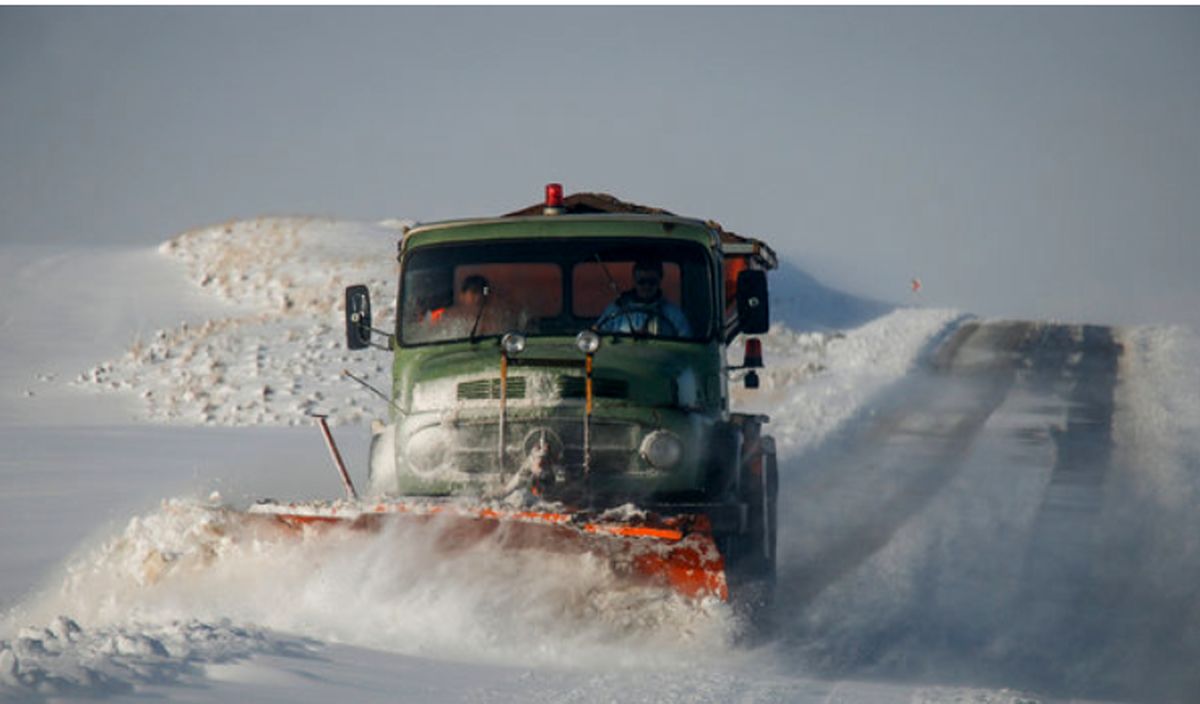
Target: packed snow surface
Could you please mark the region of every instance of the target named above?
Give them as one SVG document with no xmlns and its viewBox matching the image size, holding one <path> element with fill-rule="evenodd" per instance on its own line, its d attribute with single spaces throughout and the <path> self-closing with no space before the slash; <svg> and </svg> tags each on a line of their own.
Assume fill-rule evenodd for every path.
<svg viewBox="0 0 1200 704">
<path fill-rule="evenodd" d="M 194 460 L 168 472 L 191 476 L 187 491 L 161 494 L 170 451 L 93 443 L 89 449 L 108 459 L 105 489 L 137 497 L 137 508 L 105 518 L 54 517 L 91 534 L 69 557 L 62 546 L 19 557 L 41 569 L 0 596 L 8 610 L 0 626 L 0 699 L 71 697 L 288 700 L 625 701 L 971 702 L 983 704 L 1054 701 L 1000 681 L 973 682 L 949 675 L 927 684 L 889 680 L 868 667 L 860 679 L 843 666 L 868 660 L 861 651 L 887 642 L 885 631 L 938 620 L 917 605 L 927 591 L 948 594 L 951 617 L 990 623 L 989 559 L 1021 560 L 991 535 L 1029 524 L 1047 473 L 1023 468 L 1054 460 L 1049 432 L 1027 429 L 1063 423 L 1067 412 L 1016 392 L 1005 399 L 1003 417 L 988 420 L 979 445 L 995 451 L 957 471 L 938 496 L 914 507 L 887 544 L 828 570 L 829 585 L 780 584 L 811 601 L 786 607 L 777 627 L 794 631 L 763 645 L 745 642 L 746 625 L 722 602 L 691 603 L 662 590 L 630 586 L 595 556 L 492 550 L 487 541 L 451 554 L 438 548 L 440 525 L 392 525 L 380 532 L 314 531 L 292 536 L 241 514 L 253 493 L 209 494 L 212 488 L 253 486 L 252 479 L 202 465 L 207 438 L 218 438 L 226 462 L 243 442 L 204 426 L 228 426 L 266 442 L 267 451 L 295 452 L 297 434 L 269 435 L 262 426 L 308 425 L 307 412 L 329 413 L 348 438 L 385 411 L 382 402 L 346 379 L 344 369 L 386 389 L 389 359 L 384 352 L 349 353 L 344 349 L 341 292 L 347 283 L 368 283 L 380 322 L 392 319 L 398 223 L 369 224 L 304 218 L 263 218 L 189 231 L 164 243 L 154 259 L 187 278 L 159 288 L 163 301 L 204 299 L 189 316 L 160 315 L 155 327 L 110 333 L 126 350 L 65 374 L 41 360 L 26 365 L 23 395 L 9 390 L 9 404 L 35 404 L 68 380 L 80 404 L 101 408 L 120 398 L 143 424 L 128 432 L 135 439 L 182 431 Z M 819 464 L 859 441 L 856 428 L 935 433 L 949 414 L 904 412 L 905 381 L 922 374 L 934 350 L 968 320 L 955 311 L 895 309 L 849 330 L 796 331 L 778 324 L 766 336 L 762 389 L 734 391 L 738 407 L 770 415 L 785 488 L 835 485 L 825 507 L 830 518 L 847 510 L 870 515 L 872 493 L 904 478 L 880 459 L 866 480 L 841 484 Z M 1145 529 L 1156 534 L 1145 561 L 1174 602 L 1148 584 L 1153 606 L 1195 609 L 1200 527 L 1192 509 L 1200 497 L 1200 376 L 1200 344 L 1188 329 L 1130 330 L 1118 390 L 1117 454 L 1148 471 L 1123 476 L 1130 489 L 1170 518 Z M 8 502 L 10 519 L 41 518 L 68 497 L 86 506 L 87 487 L 73 488 L 69 473 L 39 496 Z M 782 554 L 815 552 L 816 505 L 800 520 L 783 505 Z M 335 478 L 256 457 L 274 480 L 338 490 Z M 967 566 L 938 586 L 934 558 Z M 885 654 L 890 667 L 905 653 L 902 643 Z M 327 461 L 314 435 L 314 465 Z M 1003 438 L 1024 437 L 1019 454 Z M 970 584 L 972 598 L 957 597 L 960 583 Z M 27 454 L 30 467 L 55 460 Z"/>
</svg>

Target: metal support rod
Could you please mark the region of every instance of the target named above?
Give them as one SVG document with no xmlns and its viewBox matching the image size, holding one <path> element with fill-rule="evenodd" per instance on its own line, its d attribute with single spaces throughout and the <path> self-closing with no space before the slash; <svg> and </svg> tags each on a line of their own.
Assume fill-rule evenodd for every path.
<svg viewBox="0 0 1200 704">
<path fill-rule="evenodd" d="M 593 355 L 589 353 L 586 357 L 585 370 L 585 406 L 583 436 L 583 466 L 585 477 L 590 481 L 591 468 L 590 439 L 590 421 L 593 409 Z"/>
<path fill-rule="evenodd" d="M 347 369 L 343 369 L 342 374 L 348 378 L 356 382 L 372 393 L 380 398 L 390 405 L 392 405 L 391 399 L 381 391 L 362 378 L 354 374 Z"/>
<path fill-rule="evenodd" d="M 498 442 L 498 470 L 502 476 L 505 470 L 506 440 L 506 417 L 508 360 L 507 353 L 502 353 L 500 364 L 500 384 Z"/>
<path fill-rule="evenodd" d="M 762 506 L 762 528 L 764 539 L 762 542 L 762 547 L 763 557 L 769 561 L 771 557 L 771 551 L 770 546 L 771 542 L 770 507 L 770 488 L 768 485 L 768 478 L 765 469 L 765 456 L 759 461 L 764 464 L 761 472 Z"/>
<path fill-rule="evenodd" d="M 358 500 L 358 495 L 328 426 L 326 419 L 327 415 L 312 414 L 318 423 L 334 463 L 339 473 L 348 498 L 352 500 Z"/>
</svg>

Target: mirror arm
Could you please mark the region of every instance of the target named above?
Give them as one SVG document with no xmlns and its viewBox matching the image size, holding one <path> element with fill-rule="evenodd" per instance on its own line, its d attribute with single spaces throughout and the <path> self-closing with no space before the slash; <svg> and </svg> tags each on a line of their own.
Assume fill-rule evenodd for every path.
<svg viewBox="0 0 1200 704">
<path fill-rule="evenodd" d="M 386 351 L 392 351 L 394 346 L 392 339 L 392 334 L 386 331 L 371 327 L 367 329 L 375 335 L 387 338 L 388 344 L 384 345 L 376 343 L 372 341 L 368 344 L 374 348 Z"/>
<path fill-rule="evenodd" d="M 740 320 L 734 320 L 732 324 L 727 327 L 724 333 L 725 344 L 728 345 L 732 344 L 737 337 L 739 335 L 743 332 Z"/>
</svg>

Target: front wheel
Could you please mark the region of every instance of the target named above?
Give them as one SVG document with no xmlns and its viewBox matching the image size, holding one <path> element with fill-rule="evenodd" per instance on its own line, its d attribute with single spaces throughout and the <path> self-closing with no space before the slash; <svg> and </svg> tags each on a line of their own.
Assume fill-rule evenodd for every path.
<svg viewBox="0 0 1200 704">
<path fill-rule="evenodd" d="M 765 436 L 748 442 L 740 467 L 741 475 L 740 479 L 741 497 L 746 506 L 746 523 L 743 532 L 730 542 L 727 569 L 731 596 L 735 609 L 747 619 L 755 632 L 761 635 L 769 629 L 776 582 L 778 471 L 773 437 Z"/>
</svg>

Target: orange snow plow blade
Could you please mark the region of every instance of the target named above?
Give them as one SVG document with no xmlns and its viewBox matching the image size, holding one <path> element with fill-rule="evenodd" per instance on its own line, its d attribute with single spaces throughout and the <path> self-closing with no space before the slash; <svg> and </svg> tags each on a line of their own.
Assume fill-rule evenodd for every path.
<svg viewBox="0 0 1200 704">
<path fill-rule="evenodd" d="M 448 552 L 468 547 L 490 538 L 506 549 L 537 549 L 558 553 L 592 553 L 607 558 L 616 570 L 640 582 L 665 586 L 688 598 L 701 599 L 711 597 L 728 600 L 724 560 L 715 543 L 708 516 L 693 514 L 664 517 L 648 514 L 615 517 L 611 514 L 580 515 L 547 511 L 530 511 L 452 503 L 386 501 L 374 503 L 343 502 L 331 503 L 257 503 L 248 510 L 251 514 L 272 520 L 292 530 L 308 530 L 341 526 L 359 530 L 380 530 L 391 521 L 439 522 L 437 546 Z"/>
</svg>

